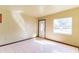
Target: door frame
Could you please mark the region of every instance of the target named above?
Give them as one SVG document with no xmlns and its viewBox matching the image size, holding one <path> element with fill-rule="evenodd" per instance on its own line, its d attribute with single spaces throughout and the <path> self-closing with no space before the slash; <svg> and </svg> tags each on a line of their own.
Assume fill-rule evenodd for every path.
<svg viewBox="0 0 79 59">
<path fill-rule="evenodd" d="M 44 32 L 44 37 L 41 38 L 46 38 L 46 19 L 38 19 L 38 38 L 39 36 L 39 22 L 41 21 L 45 21 L 45 25 Z"/>
</svg>

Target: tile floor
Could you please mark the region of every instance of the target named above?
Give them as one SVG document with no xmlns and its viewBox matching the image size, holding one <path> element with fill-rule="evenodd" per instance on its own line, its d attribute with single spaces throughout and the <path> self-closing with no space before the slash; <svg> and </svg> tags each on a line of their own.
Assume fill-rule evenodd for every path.
<svg viewBox="0 0 79 59">
<path fill-rule="evenodd" d="M 78 53 L 79 52 L 77 48 L 69 46 L 55 42 L 50 41 L 43 39 L 39 38 L 35 38 L 33 39 L 32 39 L 21 42 L 9 45 L 2 47 L 0 47 L 0 53 Z"/>
</svg>

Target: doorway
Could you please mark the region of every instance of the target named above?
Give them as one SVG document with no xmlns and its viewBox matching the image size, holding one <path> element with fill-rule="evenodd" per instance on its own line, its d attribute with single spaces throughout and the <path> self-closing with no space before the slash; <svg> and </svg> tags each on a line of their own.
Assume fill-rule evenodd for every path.
<svg viewBox="0 0 79 59">
<path fill-rule="evenodd" d="M 44 38 L 46 37 L 46 20 L 44 19 L 40 20 L 38 20 L 38 36 Z"/>
</svg>

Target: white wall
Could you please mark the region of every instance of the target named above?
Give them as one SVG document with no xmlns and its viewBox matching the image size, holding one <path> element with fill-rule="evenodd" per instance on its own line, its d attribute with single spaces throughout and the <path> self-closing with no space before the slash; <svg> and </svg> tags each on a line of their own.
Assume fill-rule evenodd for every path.
<svg viewBox="0 0 79 59">
<path fill-rule="evenodd" d="M 27 16 L 26 14 L 22 13 L 21 15 L 23 19 L 21 20 L 24 21 L 25 25 L 24 27 L 25 31 L 22 30 L 22 27 L 20 27 L 19 23 L 16 22 L 17 18 L 15 21 L 15 19 L 12 15 L 11 10 L 4 9 L 0 9 L 0 13 L 2 13 L 3 19 L 2 18 L 2 23 L 0 23 L 0 46 L 2 44 L 6 44 L 7 43 L 16 41 L 24 39 L 31 38 L 37 34 L 37 19 L 33 17 Z M 20 20 L 20 24 L 22 25 L 23 24 Z"/>
</svg>

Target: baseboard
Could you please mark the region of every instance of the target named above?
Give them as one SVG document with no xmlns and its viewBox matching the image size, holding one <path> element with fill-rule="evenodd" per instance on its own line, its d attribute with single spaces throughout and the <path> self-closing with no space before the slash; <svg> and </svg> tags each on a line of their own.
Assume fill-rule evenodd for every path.
<svg viewBox="0 0 79 59">
<path fill-rule="evenodd" d="M 4 44 L 0 45 L 0 47 L 1 47 L 13 44 L 21 42 L 28 40 L 35 38 L 36 37 L 31 37 L 33 38 L 29 38 L 17 41 Z M 79 47 L 77 46 L 76 46 L 69 44 L 62 42 L 57 41 L 52 39 L 46 38 L 42 38 L 48 40 L 59 43 L 67 45 L 78 48 L 79 50 Z M 43 37 L 38 37 L 41 38 Z"/>
<path fill-rule="evenodd" d="M 34 36 L 33 38 L 29 38 L 17 41 L 4 44 L 0 45 L 0 47 L 1 47 L 13 44 L 21 42 L 28 40 L 35 38 Z"/>
<path fill-rule="evenodd" d="M 66 43 L 58 41 L 51 39 L 47 38 L 43 38 L 44 39 L 48 40 L 59 43 L 71 46 L 79 49 L 79 47 L 77 46 Z M 43 37 L 38 37 L 41 38 Z"/>
</svg>

